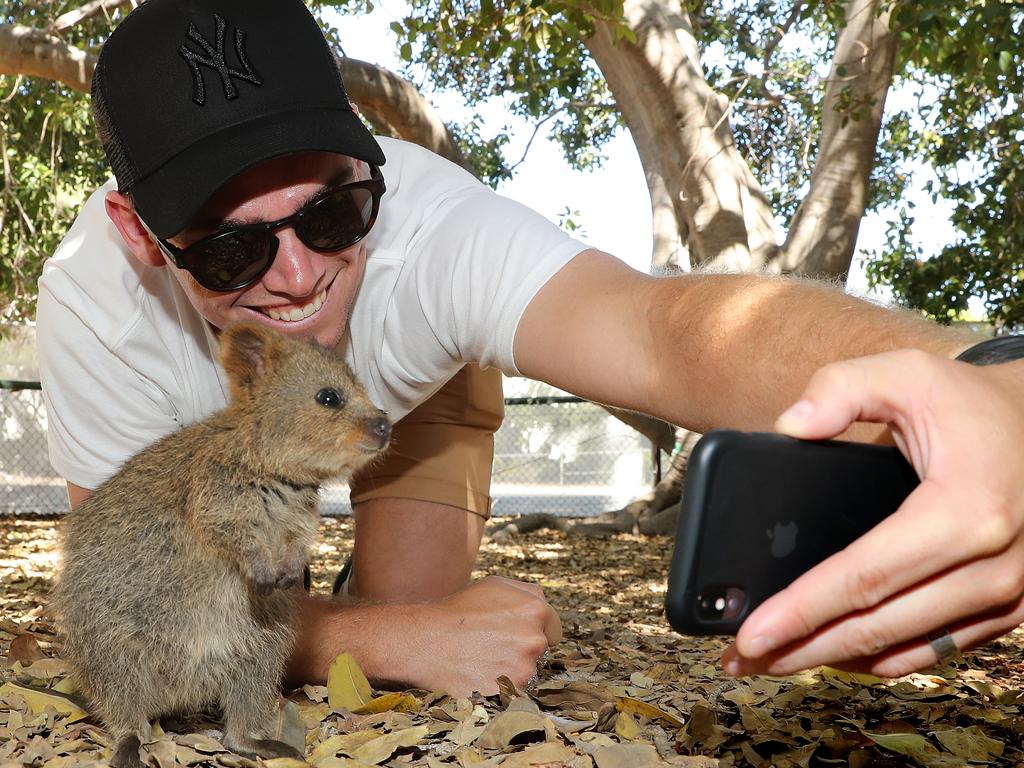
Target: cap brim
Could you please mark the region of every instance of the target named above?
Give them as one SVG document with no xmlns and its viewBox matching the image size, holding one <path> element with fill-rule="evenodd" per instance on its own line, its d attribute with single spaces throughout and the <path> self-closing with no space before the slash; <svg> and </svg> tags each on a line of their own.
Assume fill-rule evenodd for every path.
<svg viewBox="0 0 1024 768">
<path fill-rule="evenodd" d="M 306 151 L 325 151 L 348 155 L 375 165 L 383 165 L 386 159 L 379 145 L 354 112 L 340 109 L 307 110 L 281 114 L 225 129 L 193 145 L 135 184 L 129 189 L 139 214 L 156 236 L 166 239 L 182 231 L 207 200 L 230 179 L 262 162 L 284 155 Z"/>
</svg>

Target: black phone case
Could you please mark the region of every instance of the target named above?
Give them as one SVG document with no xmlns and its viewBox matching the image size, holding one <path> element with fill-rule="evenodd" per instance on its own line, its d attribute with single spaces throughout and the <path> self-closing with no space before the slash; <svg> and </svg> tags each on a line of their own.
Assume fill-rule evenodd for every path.
<svg viewBox="0 0 1024 768">
<path fill-rule="evenodd" d="M 755 607 L 821 561 L 840 550 L 894 512 L 919 482 L 915 472 L 896 447 L 830 441 L 804 441 L 769 433 L 749 433 L 722 430 L 707 433 L 696 445 L 689 461 L 666 597 L 666 612 L 670 625 L 680 633 L 694 635 L 733 634 Z M 700 605 L 729 588 L 740 588 L 746 595 L 737 615 L 727 618 L 711 616 Z"/>
</svg>

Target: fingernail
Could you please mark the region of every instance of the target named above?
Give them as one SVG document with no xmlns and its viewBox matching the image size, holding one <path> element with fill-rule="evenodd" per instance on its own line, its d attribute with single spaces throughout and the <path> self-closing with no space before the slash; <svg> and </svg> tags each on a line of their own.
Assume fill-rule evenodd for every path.
<svg viewBox="0 0 1024 768">
<path fill-rule="evenodd" d="M 740 676 L 742 671 L 741 664 L 736 658 L 723 663 L 723 669 L 725 673 L 731 676 Z"/>
<path fill-rule="evenodd" d="M 757 636 L 750 641 L 748 653 L 746 655 L 751 658 L 758 658 L 774 649 L 776 646 L 774 639 L 767 636 Z"/>
<path fill-rule="evenodd" d="M 790 428 L 796 428 L 802 426 L 810 417 L 813 413 L 814 409 L 814 405 L 811 401 L 805 400 L 800 400 L 780 415 L 776 421 L 776 428 L 781 431 L 785 431 Z"/>
</svg>

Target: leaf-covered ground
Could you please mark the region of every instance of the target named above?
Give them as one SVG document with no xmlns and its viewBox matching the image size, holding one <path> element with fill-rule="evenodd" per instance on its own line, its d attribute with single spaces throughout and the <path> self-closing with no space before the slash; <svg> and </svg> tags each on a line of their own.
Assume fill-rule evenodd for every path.
<svg viewBox="0 0 1024 768">
<path fill-rule="evenodd" d="M 480 572 L 538 581 L 562 617 L 566 639 L 551 653 L 535 687 L 523 695 L 506 685 L 500 697 L 461 700 L 423 691 L 372 693 L 352 684 L 350 663 L 332 688 L 312 687 L 290 693 L 281 736 L 294 742 L 305 740 L 306 761 L 317 768 L 358 768 L 362 766 L 457 766 L 641 768 L 658 765 L 887 766 L 1024 765 L 1024 631 L 1019 631 L 961 659 L 939 673 L 885 682 L 824 670 L 788 678 L 729 679 L 716 667 L 721 640 L 681 638 L 667 630 L 661 611 L 670 542 L 662 538 L 584 539 L 548 531 L 524 536 L 511 545 L 485 544 L 480 555 Z M 24 765 L 65 768 L 108 761 L 111 747 L 104 731 L 77 706 L 47 608 L 47 595 L 58 561 L 52 520 L 2 519 L 0 531 L 0 767 Z M 253 768 L 258 764 L 222 750 L 215 720 L 161 723 L 143 753 L 153 768 L 194 765 Z M 313 561 L 314 591 L 325 593 L 351 542 L 350 522 L 325 519 L 322 542 Z M 269 768 L 297 768 L 301 764 L 283 759 L 268 761 Z"/>
</svg>

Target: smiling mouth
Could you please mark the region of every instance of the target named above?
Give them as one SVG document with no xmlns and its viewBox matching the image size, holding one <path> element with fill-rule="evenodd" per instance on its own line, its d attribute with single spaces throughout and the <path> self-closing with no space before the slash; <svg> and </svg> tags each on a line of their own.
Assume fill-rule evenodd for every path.
<svg viewBox="0 0 1024 768">
<path fill-rule="evenodd" d="M 320 310 L 326 299 L 328 289 L 324 289 L 313 301 L 301 307 L 282 310 L 270 308 L 260 308 L 260 310 L 274 320 L 285 322 L 296 322 L 302 320 L 311 316 Z"/>
</svg>

